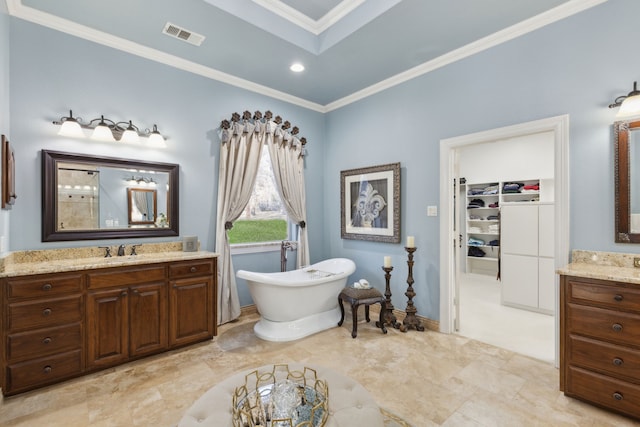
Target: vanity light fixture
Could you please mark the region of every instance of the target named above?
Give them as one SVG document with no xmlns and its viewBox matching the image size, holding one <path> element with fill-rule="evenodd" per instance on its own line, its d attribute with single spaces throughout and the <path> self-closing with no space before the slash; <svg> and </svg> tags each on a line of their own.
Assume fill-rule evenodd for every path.
<svg viewBox="0 0 640 427">
<path fill-rule="evenodd" d="M 626 95 L 623 95 L 616 98 L 613 103 L 609 105 L 609 108 L 621 107 L 620 108 L 616 116 L 617 119 L 624 119 L 640 115 L 640 92 L 637 88 L 637 82 L 634 81 L 633 90 Z"/>
<path fill-rule="evenodd" d="M 157 185 L 156 181 L 151 178 L 145 177 L 136 177 L 132 175 L 130 178 L 126 178 L 125 180 L 128 184 L 133 185 L 144 185 L 153 187 Z"/>
<path fill-rule="evenodd" d="M 165 147 L 165 137 L 159 132 L 156 124 L 153 125 L 153 130 L 146 129 L 142 130 L 131 122 L 131 120 L 117 122 L 101 116 L 88 122 L 84 122 L 80 117 L 74 117 L 70 109 L 69 116 L 62 117 L 59 121 L 53 121 L 53 124 L 61 126 L 58 134 L 64 136 L 78 137 L 82 138 L 87 136 L 82 129 L 92 130 L 90 138 L 95 140 L 104 141 L 119 141 L 125 143 L 135 143 L 140 142 L 140 137 L 148 138 L 147 145 L 155 147 Z"/>
</svg>

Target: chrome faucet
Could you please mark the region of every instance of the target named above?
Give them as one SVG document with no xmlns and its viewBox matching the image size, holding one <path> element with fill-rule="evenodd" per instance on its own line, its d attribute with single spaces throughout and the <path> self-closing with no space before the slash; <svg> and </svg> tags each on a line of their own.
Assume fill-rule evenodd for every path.
<svg viewBox="0 0 640 427">
<path fill-rule="evenodd" d="M 125 246 L 126 245 L 122 244 L 118 247 L 117 255 L 120 256 L 124 256 L 125 254 Z"/>
<path fill-rule="evenodd" d="M 296 242 L 286 241 L 286 240 L 281 242 L 281 272 L 285 272 L 287 267 L 287 250 L 294 250 L 298 247 Z"/>
</svg>

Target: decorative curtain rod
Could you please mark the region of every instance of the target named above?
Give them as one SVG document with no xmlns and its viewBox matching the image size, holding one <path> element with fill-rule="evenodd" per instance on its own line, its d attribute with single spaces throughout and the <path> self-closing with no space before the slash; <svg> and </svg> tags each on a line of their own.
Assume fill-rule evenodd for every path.
<svg viewBox="0 0 640 427">
<path fill-rule="evenodd" d="M 264 114 L 258 110 L 252 115 L 247 109 L 243 113 L 242 117 L 236 111 L 232 115 L 231 122 L 227 119 L 221 121 L 220 128 L 224 130 L 230 130 L 232 121 L 235 124 L 241 121 L 246 122 L 253 120 L 255 122 L 267 122 L 274 121 L 282 130 L 286 131 L 291 127 L 291 123 L 288 121 L 284 121 L 280 116 L 276 116 L 272 121 L 273 115 L 272 111 L 266 111 Z M 299 131 L 298 127 L 294 126 L 289 133 L 294 136 L 298 135 Z M 303 147 L 303 149 L 307 142 L 306 137 L 301 137 L 299 140 Z"/>
</svg>

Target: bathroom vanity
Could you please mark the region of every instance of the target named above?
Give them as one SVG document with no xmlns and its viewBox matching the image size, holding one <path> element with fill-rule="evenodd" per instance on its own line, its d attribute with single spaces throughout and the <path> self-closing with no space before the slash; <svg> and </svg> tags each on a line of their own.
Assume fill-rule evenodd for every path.
<svg viewBox="0 0 640 427">
<path fill-rule="evenodd" d="M 573 251 L 573 263 L 558 271 L 560 275 L 560 388 L 565 394 L 632 417 L 640 418 L 640 329 L 640 268 L 634 268 L 634 255 L 580 251 Z"/>
<path fill-rule="evenodd" d="M 13 263 L 6 263 L 0 275 L 2 314 L 0 320 L 2 340 L 0 383 L 4 395 L 12 395 L 154 354 L 210 339 L 216 335 L 216 299 L 217 255 L 210 252 L 185 252 L 173 251 L 107 258 L 81 258 Z"/>
</svg>

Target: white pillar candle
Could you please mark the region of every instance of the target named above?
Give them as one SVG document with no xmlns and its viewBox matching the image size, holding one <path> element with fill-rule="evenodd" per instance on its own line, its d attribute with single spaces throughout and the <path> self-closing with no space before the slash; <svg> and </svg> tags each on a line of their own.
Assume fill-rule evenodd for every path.
<svg viewBox="0 0 640 427">
<path fill-rule="evenodd" d="M 384 267 L 387 268 L 391 267 L 391 257 L 389 256 L 384 256 Z"/>
<path fill-rule="evenodd" d="M 407 247 L 412 248 L 416 247 L 415 246 L 415 240 L 414 236 L 408 236 L 407 239 Z"/>
</svg>

